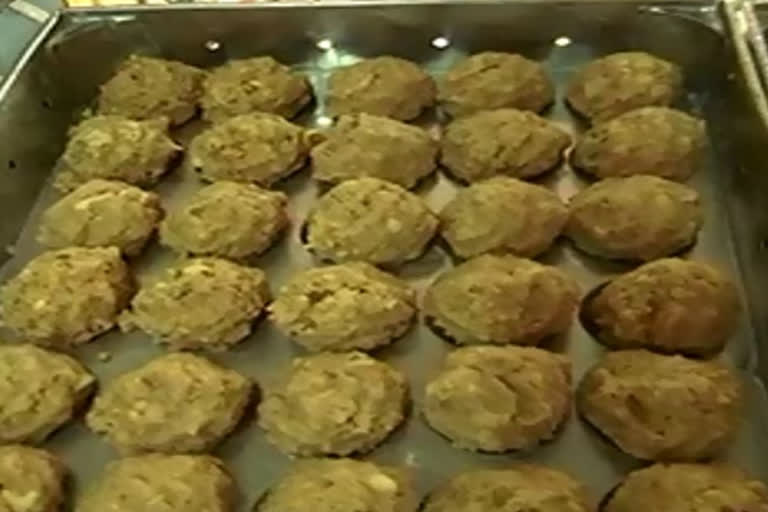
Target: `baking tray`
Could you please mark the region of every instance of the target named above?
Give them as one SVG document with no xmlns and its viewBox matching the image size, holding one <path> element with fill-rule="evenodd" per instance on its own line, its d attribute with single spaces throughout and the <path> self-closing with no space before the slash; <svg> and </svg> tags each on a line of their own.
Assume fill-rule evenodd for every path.
<svg viewBox="0 0 768 512">
<path fill-rule="evenodd" d="M 690 183 L 701 193 L 706 209 L 706 222 L 690 258 L 718 263 L 742 283 L 746 307 L 739 330 L 722 356 L 741 371 L 747 388 L 746 421 L 725 458 L 768 482 L 768 402 L 763 385 L 768 374 L 766 336 L 768 326 L 767 263 L 768 208 L 764 206 L 768 185 L 768 136 L 727 34 L 728 15 L 708 3 L 639 5 L 625 2 L 406 3 L 283 4 L 258 6 L 133 8 L 110 10 L 65 10 L 50 20 L 0 92 L 0 247 L 6 247 L 0 277 L 5 280 L 41 249 L 33 241 L 39 213 L 57 197 L 50 187 L 51 170 L 65 143 L 66 128 L 93 102 L 99 84 L 105 81 L 123 58 L 134 52 L 181 60 L 208 68 L 234 58 L 268 53 L 308 74 L 319 98 L 316 107 L 298 120 L 309 127 L 325 124 L 323 96 L 330 71 L 366 56 L 392 54 L 415 60 L 437 76 L 465 54 L 483 50 L 517 51 L 542 62 L 557 84 L 558 102 L 546 115 L 576 133 L 584 128 L 563 105 L 564 83 L 578 68 L 599 55 L 622 50 L 645 50 L 679 63 L 685 70 L 688 91 L 683 106 L 708 120 L 710 143 L 706 163 Z M 639 463 L 611 446 L 573 415 L 557 439 L 529 452 L 494 455 L 475 454 L 457 449 L 427 427 L 420 414 L 424 384 L 451 347 L 421 324 L 392 346 L 375 354 L 408 374 L 414 409 L 405 425 L 369 456 L 376 461 L 413 467 L 419 492 L 424 494 L 448 477 L 464 470 L 506 466 L 520 460 L 539 462 L 568 471 L 586 483 L 597 500 Z M 270 445 L 251 418 L 216 451 L 232 470 L 241 491 L 239 510 L 249 510 L 262 492 L 283 473 L 291 461 Z M 316 264 L 299 242 L 299 226 L 319 192 L 306 170 L 276 186 L 290 196 L 291 229 L 279 245 L 258 260 L 276 291 L 293 273 Z M 267 385 L 301 350 L 263 321 L 251 337 L 231 352 L 212 354 L 212 358 Z M 103 382 L 164 352 L 141 333 L 126 335 L 112 332 L 77 350 L 77 354 Z M 97 476 L 115 452 L 77 421 L 55 434 L 44 446 L 63 456 L 74 473 L 74 495 Z M 583 255 L 562 241 L 541 259 L 561 268 L 579 281 L 584 291 L 629 268 Z M 575 321 L 569 334 L 550 348 L 567 354 L 573 362 L 575 382 L 604 350 Z M 421 290 L 451 259 L 436 245 L 423 258 L 402 268 L 399 275 Z M 201 186 L 177 169 L 156 188 L 169 208 Z M 565 199 L 588 184 L 565 165 L 541 181 Z M 456 185 L 440 174 L 417 189 L 436 211 L 452 197 Z M 134 265 L 141 281 L 174 261 L 172 253 L 155 245 Z M 428 115 L 418 121 L 432 129 L 440 122 L 439 115 Z M 200 128 L 192 124 L 175 135 L 184 140 Z M 106 363 L 99 356 L 105 351 L 113 357 Z"/>
</svg>

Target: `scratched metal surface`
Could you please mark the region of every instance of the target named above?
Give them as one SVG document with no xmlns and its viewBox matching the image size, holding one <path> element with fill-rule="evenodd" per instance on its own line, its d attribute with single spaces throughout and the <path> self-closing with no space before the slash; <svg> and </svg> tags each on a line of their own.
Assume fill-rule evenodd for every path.
<svg viewBox="0 0 768 512">
<path fill-rule="evenodd" d="M 706 163 L 691 183 L 701 193 L 707 211 L 705 227 L 688 257 L 718 263 L 743 283 L 747 308 L 739 330 L 722 356 L 742 371 L 748 392 L 747 416 L 738 438 L 724 458 L 768 480 L 768 403 L 762 386 L 765 321 L 760 315 L 764 295 L 756 284 L 765 276 L 761 255 L 765 222 L 760 203 L 749 197 L 766 190 L 759 168 L 765 139 L 745 98 L 724 39 L 717 27 L 717 13 L 704 5 L 644 7 L 623 3 L 542 3 L 292 5 L 225 8 L 84 11 L 64 13 L 0 95 L 0 210 L 0 243 L 9 247 L 0 275 L 5 280 L 41 249 L 33 241 L 39 213 L 57 197 L 49 185 L 51 169 L 65 142 L 65 129 L 94 98 L 98 84 L 104 81 L 121 59 L 133 52 L 175 58 L 206 67 L 239 57 L 269 53 L 309 75 L 319 100 L 299 121 L 309 127 L 325 124 L 323 96 L 330 71 L 368 55 L 393 54 L 416 60 L 437 77 L 465 54 L 488 49 L 520 52 L 543 62 L 557 85 L 557 104 L 545 114 L 577 134 L 583 128 L 562 104 L 564 85 L 575 70 L 598 55 L 626 49 L 647 50 L 680 63 L 686 71 L 688 92 L 684 107 L 708 119 L 711 145 Z M 586 482 L 596 501 L 639 463 L 605 442 L 574 414 L 556 440 L 529 452 L 485 456 L 455 449 L 427 427 L 420 414 L 424 384 L 450 348 L 421 324 L 392 346 L 375 354 L 407 373 L 415 403 L 406 424 L 368 457 L 378 461 L 411 466 L 422 495 L 456 472 L 481 467 L 503 467 L 519 460 L 541 462 L 567 471 Z M 260 494 L 284 472 L 290 460 L 268 444 L 251 418 L 216 451 L 229 465 L 241 488 L 240 510 L 249 510 Z M 276 247 L 259 260 L 275 291 L 296 271 L 316 264 L 299 243 L 298 228 L 319 193 L 306 170 L 276 186 L 290 195 L 291 230 Z M 264 321 L 244 343 L 231 352 L 210 356 L 266 385 L 301 351 Z M 141 333 L 126 335 L 112 332 L 75 352 L 104 382 L 163 353 Z M 77 421 L 58 432 L 44 445 L 64 458 L 74 473 L 74 495 L 96 477 L 115 452 Z M 628 268 L 588 257 L 561 241 L 542 260 L 558 266 L 578 280 L 585 291 Z M 603 350 L 575 320 L 570 333 L 548 348 L 570 355 L 576 382 Z M 452 262 L 437 244 L 423 258 L 402 268 L 399 274 L 420 289 Z M 157 188 L 169 208 L 201 187 L 196 178 L 175 170 Z M 452 197 L 457 186 L 439 173 L 416 190 L 436 211 Z M 587 185 L 565 165 L 541 181 L 566 199 Z M 141 281 L 160 271 L 175 258 L 155 243 L 134 265 Z M 418 122 L 438 130 L 440 114 L 429 114 Z M 194 123 L 175 134 L 185 141 L 200 127 Z M 106 350 L 113 355 L 110 362 L 100 362 L 97 355 Z"/>
</svg>

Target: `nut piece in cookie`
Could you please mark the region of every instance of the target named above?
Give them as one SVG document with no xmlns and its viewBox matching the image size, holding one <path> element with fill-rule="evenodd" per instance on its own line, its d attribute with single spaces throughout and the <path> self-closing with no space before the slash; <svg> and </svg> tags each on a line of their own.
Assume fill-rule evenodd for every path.
<svg viewBox="0 0 768 512">
<path fill-rule="evenodd" d="M 203 84 L 204 91 L 201 101 L 204 119 L 217 123 L 236 116 L 258 112 L 273 114 L 287 118 L 292 118 L 305 106 L 309 103 L 312 97 L 312 91 L 307 78 L 268 56 L 231 61 L 212 70 Z"/>
<path fill-rule="evenodd" d="M 180 253 L 204 256 L 216 256 L 238 260 L 261 254 L 270 248 L 288 225 L 289 221 L 286 210 L 287 198 L 284 193 L 265 190 L 255 185 L 224 181 L 220 181 L 205 187 L 198 191 L 187 201 L 171 211 L 162 223 L 160 229 L 160 242 Z"/>
<path fill-rule="evenodd" d="M 259 424 L 266 432 L 267 438 L 285 453 L 298 456 L 346 455 L 368 452 L 381 443 L 404 419 L 408 393 L 405 377 L 391 366 L 358 352 L 326 353 L 295 359 L 290 370 L 281 383 L 268 387 L 264 399 L 258 407 Z"/>
<path fill-rule="evenodd" d="M 635 109 L 648 106 L 670 106 L 683 94 L 683 77 L 681 69 L 677 65 L 644 52 L 619 52 L 597 59 L 589 63 L 576 74 L 568 86 L 567 101 L 570 107 L 578 113 L 593 122 L 600 122 L 608 120 Z"/>
<path fill-rule="evenodd" d="M 40 244 L 52 248 L 61 248 L 73 246 L 94 247 L 116 246 L 127 256 L 136 256 L 141 252 L 153 234 L 157 225 L 164 215 L 158 195 L 119 181 L 111 181 L 96 179 L 86 183 L 55 203 L 43 213 L 37 239 Z"/>
<path fill-rule="evenodd" d="M 661 352 L 705 356 L 720 352 L 737 327 L 741 308 L 737 288 L 719 269 L 705 263 L 673 258 L 667 258 L 648 263 L 618 277 L 588 294 L 582 305 L 581 316 L 586 328 L 603 344 L 613 349 L 644 348 Z"/>
<path fill-rule="evenodd" d="M 362 178 L 343 182 L 332 189 L 319 199 L 309 215 L 306 226 L 306 246 L 321 259 L 337 262 L 364 261 L 377 265 L 395 265 L 418 258 L 424 253 L 439 226 L 437 217 L 420 197 L 393 183 L 374 178 Z"/>
<path fill-rule="evenodd" d="M 646 107 L 633 110 L 592 127 L 581 136 L 570 156 L 571 166 L 597 178 L 622 177 L 645 174 L 677 181 L 685 181 L 697 170 L 701 163 L 706 142 L 705 122 L 683 112 L 665 107 Z"/>
<path fill-rule="evenodd" d="M 295 276 L 283 287 L 274 302 L 268 307 L 270 318 L 279 329 L 305 348 L 313 352 L 324 351 L 371 350 L 389 343 L 403 335 L 413 323 L 417 312 L 415 292 L 405 282 L 366 263 L 355 262 L 310 269 Z"/>
<path fill-rule="evenodd" d="M 446 357 L 441 370 L 426 386 L 424 412 L 430 426 L 451 440 L 455 446 L 474 451 L 499 452 L 532 448 L 544 441 L 551 440 L 569 415 L 571 402 L 570 379 L 570 364 L 564 356 L 533 347 L 497 346 L 476 346 L 457 349 Z"/>
<path fill-rule="evenodd" d="M 554 242 L 564 227 L 568 217 L 568 210 L 556 194 L 541 186 L 526 183 L 514 178 L 496 177 L 462 188 L 440 213 L 441 233 L 455 255 L 466 259 L 485 253 L 509 253 L 523 257 L 535 257 L 547 250 Z"/>
<path fill-rule="evenodd" d="M 0 373 L 3 377 L 0 381 L 0 443 L 15 443 L 38 444 L 45 440 L 51 433 L 72 419 L 93 390 L 95 379 L 86 368 L 74 359 L 66 355 L 45 350 L 32 345 L 2 345 L 0 349 Z"/>
<path fill-rule="evenodd" d="M 227 350 L 241 341 L 250 334 L 254 322 L 261 314 L 269 299 L 269 290 L 264 272 L 256 268 L 251 268 L 218 258 L 193 258 L 185 261 L 167 270 L 162 277 L 155 282 L 142 287 L 131 302 L 130 308 L 120 316 L 120 326 L 124 331 L 139 328 L 173 349 L 194 349 Z"/>
<path fill-rule="evenodd" d="M 456 117 L 472 114 L 484 110 L 492 110 L 510 108 L 539 112 L 554 102 L 554 86 L 541 65 L 520 55 L 500 52 L 482 52 L 471 56 L 461 61 L 448 71 L 440 81 L 438 99 L 443 110 Z"/>
<path fill-rule="evenodd" d="M 364 60 L 358 63 L 337 70 L 330 76 L 327 101 L 328 112 L 335 116 L 346 114 L 364 113 L 406 121 L 414 119 L 420 115 L 423 110 L 435 104 L 436 86 L 432 78 L 413 62 L 392 56 L 381 56 Z"/>
<path fill-rule="evenodd" d="M 104 512 L 108 511 L 139 512 L 179 511 L 188 512 L 233 512 L 237 492 L 235 483 L 221 460 L 211 456 L 150 454 L 142 456 L 124 458 L 110 463 L 101 477 L 85 491 L 84 495 L 75 506 L 75 512 Z"/>
<path fill-rule="evenodd" d="M 289 472 L 268 490 L 264 498 L 256 507 L 256 512 L 279 512 L 304 510 L 309 502 L 315 512 L 332 512 L 362 510 L 373 512 L 415 512 L 418 507 L 418 500 L 407 472 L 400 468 L 380 466 L 370 462 L 342 458 L 340 459 L 311 459 L 297 462 Z"/>
<path fill-rule="evenodd" d="M 118 315 L 128 303 L 134 290 L 129 270 L 116 247 L 100 248 L 79 248 L 75 247 L 45 252 L 34 258 L 0 290 L 0 301 L 4 323 L 30 342 L 60 348 L 65 348 L 84 343 L 109 330 L 116 324 Z"/>
<path fill-rule="evenodd" d="M 610 259 L 637 261 L 647 261 L 673 255 L 693 245 L 703 221 L 703 214 L 698 193 L 694 189 L 678 183 L 653 176 L 634 176 L 626 178 L 609 178 L 596 183 L 572 197 L 570 203 L 570 215 L 565 233 L 579 248 L 591 254 Z"/>
<path fill-rule="evenodd" d="M 276 115 L 263 113 L 256 113 L 233 117 L 204 131 L 192 140 L 189 147 L 186 164 L 199 173 L 201 178 L 206 181 L 230 181 L 251 183 L 267 187 L 301 169 L 304 165 L 310 150 L 310 144 L 307 135 L 303 129 Z"/>
<path fill-rule="evenodd" d="M 446 127 L 441 142 L 441 152 L 440 161 L 453 176 L 462 181 L 470 183 L 500 175 L 524 179 L 533 178 L 554 169 L 562 161 L 564 152 L 571 142 L 571 137 L 554 123 L 531 112 L 512 109 L 502 109 L 481 112 L 455 120 Z"/>
<path fill-rule="evenodd" d="M 625 350 L 607 353 L 600 362 L 587 372 L 580 383 L 577 398 L 578 411 L 587 421 L 625 452 L 643 460 L 692 461 L 709 458 L 720 453 L 732 439 L 741 420 L 742 396 L 741 385 L 735 373 L 719 362 L 688 359 L 681 356 L 662 355 L 642 350 Z"/>
<path fill-rule="evenodd" d="M 141 121 L 137 121 L 118 116 L 96 116 L 85 120 L 69 130 L 69 138 L 65 150 L 58 163 L 59 172 L 53 185 L 64 192 L 68 192 L 89 181 L 96 179 L 116 180 L 144 188 L 154 186 L 168 170 L 181 149 L 167 134 L 167 118 L 157 118 Z"/>
<path fill-rule="evenodd" d="M 551 336 L 563 333 L 569 328 L 578 305 L 579 291 L 577 284 L 559 269 L 532 261 L 511 256 L 483 255 L 467 261 L 441 274 L 427 289 L 423 302 L 423 310 L 428 322 L 441 335 L 458 344 L 536 345 Z"/>
<path fill-rule="evenodd" d="M 101 115 L 117 115 L 139 120 L 149 119 L 163 116 L 168 118 L 173 125 L 181 125 L 195 116 L 202 91 L 202 84 L 207 73 L 195 67 L 180 62 L 133 55 L 119 65 L 115 75 L 101 87 L 101 92 L 98 102 L 98 110 Z"/>
<path fill-rule="evenodd" d="M 86 418 L 87 424 L 91 430 L 106 437 L 121 454 L 138 454 L 147 452 L 186 453 L 204 452 L 213 448 L 233 430 L 240 420 L 249 401 L 252 387 L 251 382 L 237 372 L 217 365 L 204 358 L 187 353 L 177 353 L 159 357 L 139 368 L 123 374 L 108 383 L 98 394 Z"/>
<path fill-rule="evenodd" d="M 0 511 L 7 512 L 59 512 L 64 501 L 64 482 L 67 471 L 62 461 L 53 454 L 43 450 L 19 445 L 0 446 Z"/>
<path fill-rule="evenodd" d="M 334 126 L 322 134 L 323 142 L 313 148 L 311 153 L 313 176 L 318 181 L 336 184 L 345 180 L 364 177 L 372 177 L 393 182 L 407 188 L 412 188 L 435 170 L 438 150 L 438 144 L 427 131 L 419 127 L 406 124 L 389 118 L 364 114 L 342 115 Z"/>
<path fill-rule="evenodd" d="M 595 509 L 587 495 L 585 486 L 567 474 L 544 466 L 529 464 L 519 464 L 503 470 L 479 470 L 462 473 L 454 477 L 433 491 L 428 497 L 423 508 L 424 512 L 590 512 Z"/>
</svg>

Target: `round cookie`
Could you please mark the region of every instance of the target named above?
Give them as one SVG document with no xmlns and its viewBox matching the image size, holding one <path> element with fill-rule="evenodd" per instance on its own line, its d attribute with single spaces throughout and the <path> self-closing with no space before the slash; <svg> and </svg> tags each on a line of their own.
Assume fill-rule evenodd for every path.
<svg viewBox="0 0 768 512">
<path fill-rule="evenodd" d="M 0 350 L 0 375 L 4 375 L 0 382 L 0 444 L 15 443 L 38 444 L 45 440 L 50 434 L 70 420 L 90 395 L 95 383 L 95 378 L 76 360 L 66 355 L 49 351 L 30 345 L 1 345 Z"/>
<path fill-rule="evenodd" d="M 657 464 L 631 472 L 606 501 L 602 508 L 602 512 L 645 512 L 649 510 L 662 510 L 666 512 L 720 512 L 731 511 L 768 512 L 768 489 L 762 482 L 751 479 L 741 470 L 721 464 L 684 464 Z"/>
<path fill-rule="evenodd" d="M 642 176 L 623 178 L 608 178 L 593 185 L 574 196 L 570 202 L 570 214 L 565 233 L 579 248 L 588 253 L 609 259 L 649 261 L 674 254 L 692 245 L 703 222 L 703 214 L 698 193 L 694 189 L 678 183 L 653 176 Z"/>
<path fill-rule="evenodd" d="M 217 258 L 193 258 L 185 261 L 167 270 L 163 276 L 155 282 L 141 288 L 132 301 L 129 309 L 120 316 L 120 326 L 125 332 L 137 327 L 151 335 L 159 343 L 167 344 L 172 349 L 196 349 L 227 350 L 241 341 L 250 334 L 252 325 L 262 312 L 269 299 L 269 290 L 264 272 L 256 268 L 250 268 Z"/>
<path fill-rule="evenodd" d="M 358 113 L 366 113 L 406 121 L 414 119 L 420 115 L 422 111 L 435 103 L 436 86 L 431 77 L 413 62 L 392 56 L 382 56 L 363 60 L 359 63 L 336 70 L 329 79 L 327 98 L 327 111 L 334 116 Z"/>
<path fill-rule="evenodd" d="M 44 450 L 18 445 L 0 446 L 0 512 L 59 512 L 61 506 L 64 501 L 64 480 L 67 472 L 62 462 L 54 455 Z"/>
<path fill-rule="evenodd" d="M 174 61 L 133 55 L 119 65 L 115 75 L 101 87 L 101 92 L 98 102 L 98 110 L 101 115 L 118 115 L 140 120 L 149 119 L 162 116 L 169 118 L 174 125 L 180 125 L 195 116 L 202 91 L 202 83 L 207 74 L 198 68 Z"/>
<path fill-rule="evenodd" d="M 567 99 L 569 106 L 581 115 L 594 122 L 601 122 L 638 108 L 649 106 L 668 106 L 675 102 L 683 93 L 683 77 L 681 69 L 677 65 L 644 52 L 619 52 L 592 61 L 577 73 L 568 86 Z"/>
<path fill-rule="evenodd" d="M 665 107 L 643 107 L 620 115 L 608 121 L 600 123 L 587 130 L 578 141 L 569 158 L 573 167 L 598 178 L 621 177 L 637 175 L 653 175 L 676 181 L 685 181 L 696 171 L 702 161 L 703 149 L 706 143 L 705 122 L 683 112 Z"/>
<path fill-rule="evenodd" d="M 309 215 L 306 226 L 306 247 L 323 260 L 342 262 L 360 260 L 379 265 L 399 264 L 420 257 L 438 229 L 438 219 L 421 198 L 392 183 L 374 178 L 361 178 L 343 182 L 329 191 L 319 199 Z"/>
<path fill-rule="evenodd" d="M 344 180 L 365 177 L 373 177 L 393 182 L 410 189 L 435 170 L 438 150 L 438 144 L 426 130 L 384 117 L 362 114 L 342 115 L 333 127 L 322 135 L 325 140 L 311 150 L 313 177 L 318 181 L 336 184 Z"/>
<path fill-rule="evenodd" d="M 439 373 L 427 384 L 424 402 L 424 414 L 430 426 L 452 441 L 455 447 L 476 451 L 499 452 L 532 448 L 544 441 L 552 439 L 570 413 L 570 363 L 564 356 L 533 347 L 497 346 L 476 346 L 458 349 L 448 354 Z"/>
<path fill-rule="evenodd" d="M 294 276 L 280 291 L 279 295 L 268 308 L 272 322 L 284 333 L 292 338 L 304 348 L 313 352 L 324 351 L 370 350 L 387 344 L 403 335 L 413 323 L 417 311 L 415 292 L 404 282 L 364 262 L 354 262 L 345 264 L 313 268 Z"/>
<path fill-rule="evenodd" d="M 140 253 L 154 232 L 156 225 L 164 216 L 158 195 L 118 181 L 109 181 L 98 179 L 88 182 L 58 201 L 43 213 L 37 237 L 38 242 L 42 245 L 53 248 L 61 248 L 73 246 L 95 247 L 116 246 L 127 256 L 134 256 Z"/>
<path fill-rule="evenodd" d="M 268 191 L 254 185 L 222 181 L 202 188 L 185 203 L 170 212 L 160 227 L 161 243 L 183 254 L 219 256 L 224 258 L 241 259 L 261 254 L 271 247 L 290 222 L 286 211 L 287 199 L 284 193 Z"/>
<path fill-rule="evenodd" d="M 658 355 L 644 350 L 626 350 L 607 353 L 600 362 L 587 372 L 580 383 L 577 395 L 578 410 L 585 419 L 626 453 L 645 460 L 666 460 L 689 461 L 712 457 L 719 453 L 733 437 L 741 420 L 742 390 L 737 376 L 727 367 L 717 362 L 688 359 L 681 356 Z"/>
<path fill-rule="evenodd" d="M 201 101 L 204 119 L 217 123 L 236 116 L 258 112 L 263 112 L 277 115 L 287 118 L 292 118 L 312 100 L 312 90 L 306 77 L 294 72 L 268 55 L 254 58 L 230 61 L 212 71 L 203 83 L 204 92 Z"/>
<path fill-rule="evenodd" d="M 509 108 L 539 112 L 554 102 L 554 86 L 541 65 L 518 54 L 499 52 L 482 52 L 471 56 L 459 62 L 446 73 L 440 82 L 438 98 L 442 109 L 455 117 L 473 114 L 479 111 Z"/>
<path fill-rule="evenodd" d="M 343 459 L 316 459 L 297 462 L 288 474 L 272 486 L 256 507 L 254 512 L 280 512 L 304 510 L 307 503 L 311 503 L 315 512 L 362 511 L 370 512 L 416 512 L 418 505 L 416 494 L 405 471 L 398 468 L 379 466 L 374 463 L 341 458 Z"/>
<path fill-rule="evenodd" d="M 741 308 L 737 288 L 717 269 L 707 264 L 675 258 L 669 258 L 648 263 L 618 277 L 591 293 L 583 303 L 581 315 L 587 329 L 603 344 L 613 349 L 644 348 L 662 352 L 704 356 L 719 352 L 736 329 Z"/>
<path fill-rule="evenodd" d="M 204 358 L 187 353 L 175 353 L 159 357 L 140 367 L 119 376 L 110 382 L 98 393 L 86 418 L 86 423 L 91 430 L 106 437 L 121 454 L 137 454 L 147 452 L 180 453 L 204 452 L 213 448 L 233 430 L 240 420 L 249 401 L 252 387 L 249 380 L 236 372 L 217 365 Z"/>
<path fill-rule="evenodd" d="M 368 452 L 382 442 L 404 419 L 407 400 L 407 386 L 404 376 L 392 367 L 359 352 L 337 354 L 329 353 L 294 359 L 291 370 L 282 382 L 267 389 L 264 399 L 258 407 L 259 425 L 266 431 L 267 439 L 287 454 L 297 456 L 346 455 Z"/>
<path fill-rule="evenodd" d="M 121 116 L 96 116 L 85 120 L 70 129 L 68 142 L 58 164 L 60 170 L 53 185 L 64 192 L 68 192 L 87 182 L 95 179 L 116 180 L 141 187 L 149 187 L 157 183 L 168 170 L 181 148 L 167 135 L 167 118 L 136 121 Z"/>
<path fill-rule="evenodd" d="M 548 337 L 565 332 L 569 327 L 578 304 L 579 290 L 577 284 L 559 269 L 509 255 L 503 256 L 483 255 L 467 261 L 443 273 L 430 285 L 425 294 L 422 308 L 428 322 L 442 335 L 459 344 L 536 345 Z"/>
<path fill-rule="evenodd" d="M 568 220 L 568 210 L 556 194 L 543 187 L 507 177 L 496 177 L 462 188 L 440 213 L 441 236 L 446 240 L 454 254 L 465 259 L 489 252 L 509 253 L 523 257 L 535 257 L 548 249 L 559 235 Z"/>
<path fill-rule="evenodd" d="M 124 458 L 110 463 L 101 477 L 85 494 L 76 505 L 75 512 L 104 512 L 108 511 L 133 512 L 164 512 L 169 511 L 200 512 L 233 512 L 235 508 L 236 486 L 221 460 L 210 456 L 149 454 L 143 456 Z"/>
<path fill-rule="evenodd" d="M 187 165 L 200 174 L 201 178 L 207 181 L 230 181 L 252 183 L 267 187 L 295 172 L 303 166 L 310 150 L 310 143 L 303 129 L 276 115 L 261 113 L 254 113 L 231 118 L 206 130 L 192 140 L 189 147 Z"/>
<path fill-rule="evenodd" d="M 555 168 L 563 158 L 563 153 L 571 142 L 570 136 L 554 123 L 531 112 L 512 109 L 501 109 L 492 111 L 485 111 L 455 120 L 446 127 L 441 142 L 441 162 L 454 177 L 466 182 L 474 182 L 498 175 L 504 175 L 520 178 L 533 178 Z"/>
<path fill-rule="evenodd" d="M 14 330 L 22 337 L 37 344 L 54 346 L 61 348 L 82 344 L 111 329 L 115 324 L 119 313 L 128 303 L 134 290 L 131 275 L 117 248 L 80 248 L 76 247 L 45 252 L 32 260 L 0 290 L 3 323 Z"/>
<path fill-rule="evenodd" d="M 529 464 L 520 464 L 501 470 L 477 470 L 457 475 L 433 491 L 427 498 L 423 508 L 424 512 L 589 512 L 594 509 L 583 485 L 567 474 L 544 466 Z"/>
</svg>

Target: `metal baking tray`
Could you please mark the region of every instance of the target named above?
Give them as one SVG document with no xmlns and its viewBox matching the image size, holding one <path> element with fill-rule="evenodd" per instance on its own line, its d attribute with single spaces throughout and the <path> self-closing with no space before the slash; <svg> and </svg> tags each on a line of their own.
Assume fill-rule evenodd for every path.
<svg viewBox="0 0 768 512">
<path fill-rule="evenodd" d="M 706 209 L 706 223 L 689 257 L 718 263 L 742 283 L 746 308 L 739 330 L 722 356 L 742 371 L 748 394 L 745 424 L 725 458 L 768 482 L 768 401 L 763 384 L 768 376 L 768 256 L 768 208 L 764 208 L 768 185 L 768 135 L 752 94 L 754 88 L 741 69 L 738 49 L 731 43 L 735 24 L 727 11 L 706 2 L 666 3 L 650 5 L 622 2 L 540 1 L 534 2 L 408 3 L 276 4 L 267 5 L 64 10 L 49 21 L 0 91 L 0 247 L 5 247 L 0 278 L 5 279 L 41 250 L 33 240 L 39 213 L 55 198 L 49 174 L 65 144 L 66 130 L 93 101 L 99 84 L 106 80 L 121 60 L 133 52 L 173 58 L 208 68 L 237 57 L 269 54 L 309 75 L 318 97 L 317 105 L 298 121 L 310 127 L 325 124 L 323 97 L 329 72 L 366 56 L 393 54 L 416 61 L 437 76 L 465 54 L 483 50 L 503 50 L 522 53 L 543 63 L 557 84 L 558 101 L 546 115 L 576 133 L 584 129 L 562 103 L 565 82 L 578 68 L 599 55 L 622 50 L 644 50 L 679 63 L 685 70 L 688 92 L 683 106 L 708 120 L 710 143 L 706 163 L 690 183 L 701 193 Z M 484 467 L 503 467 L 520 460 L 533 461 L 566 470 L 586 483 L 596 501 L 639 463 L 608 444 L 573 414 L 557 439 L 529 452 L 487 455 L 458 450 L 427 427 L 420 414 L 423 386 L 451 347 L 421 324 L 392 346 L 375 353 L 409 375 L 414 407 L 405 425 L 369 456 L 378 461 L 412 467 L 421 494 L 457 472 Z M 251 418 L 216 451 L 232 470 L 241 491 L 239 510 L 249 510 L 262 492 L 283 473 L 291 461 L 270 445 Z M 279 245 L 259 260 L 275 291 L 296 271 L 316 264 L 298 241 L 301 222 L 319 192 L 306 170 L 276 186 L 289 194 L 292 228 Z M 231 352 L 212 354 L 212 358 L 267 385 L 301 350 L 263 321 L 251 337 Z M 112 332 L 77 350 L 77 354 L 103 382 L 164 352 L 143 335 Z M 44 446 L 63 456 L 73 473 L 75 495 L 117 454 L 77 421 L 55 434 Z M 584 292 L 630 267 L 586 256 L 562 241 L 542 259 L 563 269 L 580 282 Z M 575 321 L 569 335 L 550 348 L 567 354 L 573 361 L 575 382 L 604 350 Z M 420 289 L 452 262 L 437 244 L 423 258 L 402 268 L 399 274 Z M 157 189 L 169 208 L 198 188 L 200 182 L 178 170 L 164 179 Z M 449 200 L 457 186 L 440 174 L 417 189 L 436 211 Z M 541 181 L 565 198 L 587 185 L 565 165 Z M 155 245 L 135 265 L 140 281 L 174 261 L 172 253 Z M 436 128 L 440 116 L 427 116 L 419 122 Z M 175 135 L 184 140 L 197 129 L 193 124 Z M 98 357 L 103 351 L 113 355 L 108 363 Z"/>
</svg>

